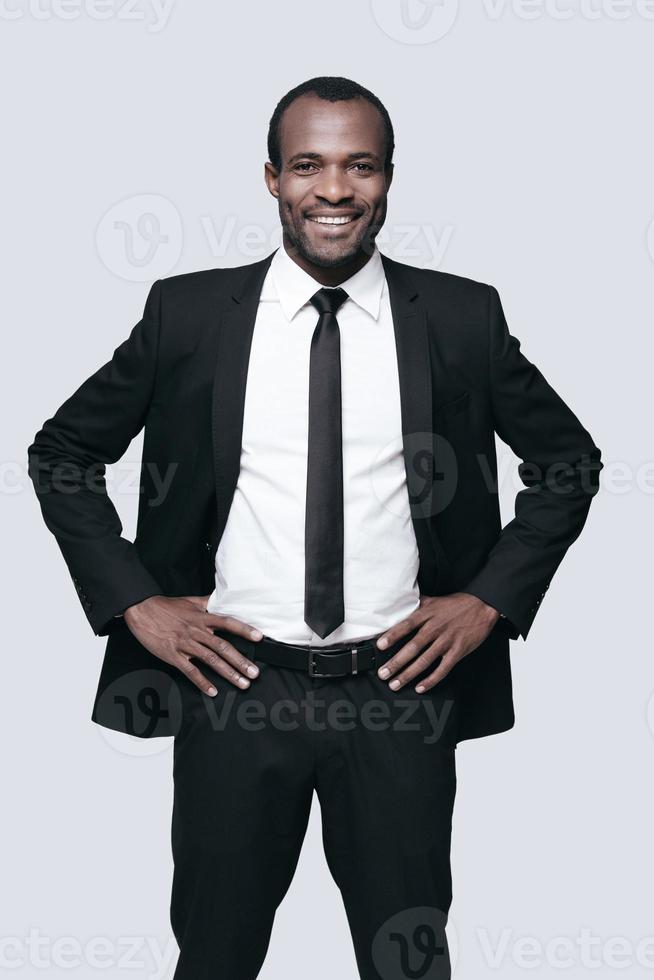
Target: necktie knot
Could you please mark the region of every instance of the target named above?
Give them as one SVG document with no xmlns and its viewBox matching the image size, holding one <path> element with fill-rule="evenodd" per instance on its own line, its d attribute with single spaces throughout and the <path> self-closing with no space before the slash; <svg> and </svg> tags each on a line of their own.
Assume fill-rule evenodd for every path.
<svg viewBox="0 0 654 980">
<path fill-rule="evenodd" d="M 340 287 L 326 287 L 320 289 L 311 297 L 310 301 L 320 314 L 330 313 L 335 314 L 348 297 L 347 292 Z"/>
</svg>

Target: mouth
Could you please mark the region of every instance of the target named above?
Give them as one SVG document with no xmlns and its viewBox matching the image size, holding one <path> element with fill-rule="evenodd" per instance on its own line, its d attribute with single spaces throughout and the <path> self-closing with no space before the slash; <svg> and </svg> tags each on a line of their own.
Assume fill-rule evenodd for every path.
<svg viewBox="0 0 654 980">
<path fill-rule="evenodd" d="M 312 222 L 325 226 L 340 226 L 350 224 L 354 222 L 362 215 L 358 212 L 356 213 L 349 213 L 333 215 L 321 214 L 309 214 L 305 215 L 306 219 Z"/>
</svg>

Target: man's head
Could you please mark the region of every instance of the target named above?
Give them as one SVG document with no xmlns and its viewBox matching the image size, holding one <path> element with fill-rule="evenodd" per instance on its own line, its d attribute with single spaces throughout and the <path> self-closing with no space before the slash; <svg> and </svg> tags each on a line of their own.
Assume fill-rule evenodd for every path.
<svg viewBox="0 0 654 980">
<path fill-rule="evenodd" d="M 377 97 L 355 82 L 339 77 L 318 77 L 305 82 L 288 92 L 277 105 L 270 122 L 268 137 L 269 162 L 265 164 L 265 178 L 269 191 L 277 198 L 285 245 L 297 262 L 309 271 L 349 269 L 363 265 L 372 252 L 375 238 L 385 219 L 388 192 L 393 171 L 394 132 L 388 113 Z"/>
</svg>

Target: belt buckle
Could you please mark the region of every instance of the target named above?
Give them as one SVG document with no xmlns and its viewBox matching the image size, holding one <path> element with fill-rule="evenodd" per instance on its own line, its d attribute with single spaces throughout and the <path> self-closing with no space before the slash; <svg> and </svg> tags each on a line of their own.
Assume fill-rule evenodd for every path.
<svg viewBox="0 0 654 980">
<path fill-rule="evenodd" d="M 314 654 L 319 651 L 313 651 L 315 650 L 309 646 L 308 653 L 308 673 L 310 677 L 315 678 L 323 678 L 329 676 L 317 671 L 314 658 Z"/>
<path fill-rule="evenodd" d="M 320 648 L 313 648 L 309 645 L 308 652 L 308 673 L 311 678 L 325 678 L 355 675 L 358 673 L 358 651 L 356 646 L 350 647 L 351 659 L 351 670 L 328 674 L 317 671 L 314 659 L 315 654 L 321 652 Z"/>
</svg>

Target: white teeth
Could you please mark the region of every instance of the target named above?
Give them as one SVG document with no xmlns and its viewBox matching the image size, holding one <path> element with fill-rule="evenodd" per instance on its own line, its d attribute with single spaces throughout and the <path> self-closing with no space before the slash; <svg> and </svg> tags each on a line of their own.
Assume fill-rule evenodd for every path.
<svg viewBox="0 0 654 980">
<path fill-rule="evenodd" d="M 320 223 L 335 224 L 343 224 L 351 222 L 354 216 L 329 217 L 327 216 L 317 216 L 311 217 L 310 215 L 310 220 Z"/>
</svg>

